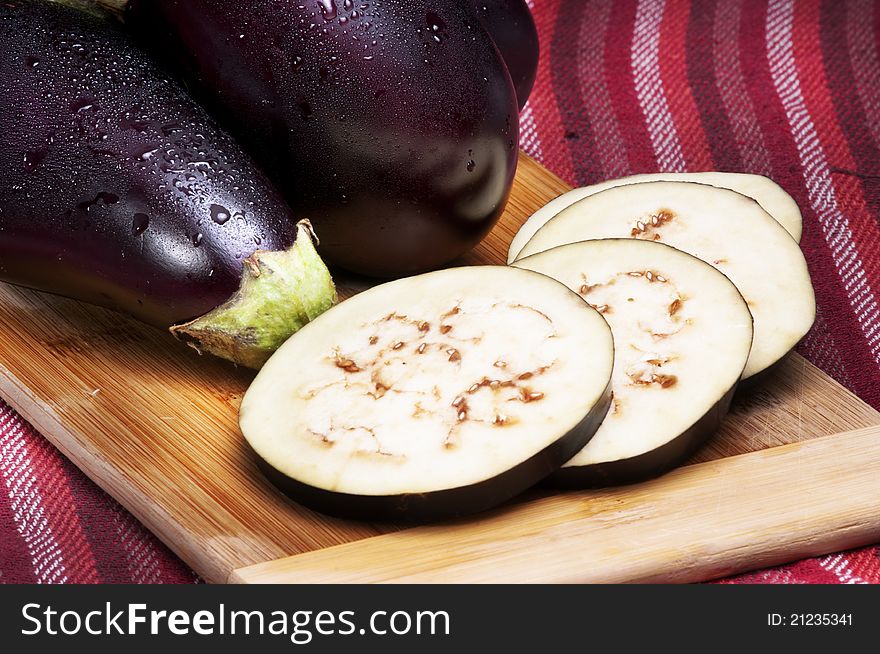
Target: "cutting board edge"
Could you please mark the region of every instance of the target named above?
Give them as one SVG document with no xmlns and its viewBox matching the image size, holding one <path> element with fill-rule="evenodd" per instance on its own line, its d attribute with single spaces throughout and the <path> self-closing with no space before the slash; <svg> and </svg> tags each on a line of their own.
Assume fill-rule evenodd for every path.
<svg viewBox="0 0 880 654">
<path fill-rule="evenodd" d="M 21 383 L 13 373 L 0 363 L 0 396 L 94 483 L 132 514 L 171 550 L 207 581 L 214 583 L 224 583 L 233 569 L 212 559 L 209 551 L 198 545 L 198 539 L 191 534 L 145 492 L 139 490 L 136 484 L 127 481 L 125 475 L 111 463 L 95 454 L 82 442 L 46 404 L 31 396 L 26 385 Z"/>
<path fill-rule="evenodd" d="M 753 523 L 762 525 L 757 538 L 731 550 L 712 551 L 718 535 L 694 535 L 692 540 L 679 540 L 681 524 L 675 523 L 673 514 L 651 515 L 651 504 L 642 497 L 654 492 L 660 504 L 673 494 L 721 492 L 730 469 L 752 467 L 765 476 L 816 464 L 817 460 L 804 462 L 804 457 L 848 448 L 863 450 L 866 443 L 880 441 L 880 425 L 869 427 L 683 467 L 651 482 L 631 488 L 643 504 L 626 507 L 624 521 L 603 520 L 600 514 L 575 517 L 584 501 L 572 495 L 547 498 L 557 513 L 574 516 L 568 524 L 562 520 L 535 531 L 518 515 L 494 517 L 493 523 L 509 545 L 499 556 L 489 554 L 487 544 L 496 534 L 479 535 L 480 524 L 454 525 L 447 549 L 422 547 L 454 562 L 445 567 L 407 563 L 408 540 L 418 531 L 435 538 L 437 527 L 425 527 L 379 536 L 234 570 L 227 582 L 239 584 L 285 583 L 594 583 L 685 583 L 703 581 L 861 546 L 880 541 L 880 448 L 865 460 L 856 461 L 835 482 L 846 485 L 848 491 L 835 522 L 809 521 L 793 524 L 791 515 L 773 514 L 774 531 L 758 516 Z M 516 563 L 530 568 L 541 564 L 534 561 L 535 545 L 543 545 L 541 560 L 552 559 L 569 545 L 556 530 L 587 521 L 599 522 L 599 528 L 621 537 L 629 531 L 634 514 L 642 510 L 651 528 L 665 533 L 671 565 L 661 572 L 656 557 L 646 562 L 629 557 L 623 565 L 610 566 L 591 560 L 562 575 L 555 571 L 545 579 L 530 573 L 518 579 Z M 743 487 L 741 492 L 753 505 L 775 506 L 792 502 L 792 496 L 801 497 L 813 480 L 778 484 L 775 494 Z M 681 502 L 686 522 L 699 522 L 720 513 L 720 507 L 687 506 Z M 351 563 L 368 550 L 382 550 L 382 558 L 367 558 L 366 562 L 377 564 L 352 570 Z M 747 517 L 736 519 L 737 530 L 749 523 Z M 461 570 L 474 569 L 472 580 Z M 668 532 L 663 529 L 664 519 L 670 523 Z M 731 514 L 740 508 L 727 506 Z M 662 553 L 664 548 L 650 545 Z M 860 486 L 866 478 L 868 487 Z"/>
</svg>

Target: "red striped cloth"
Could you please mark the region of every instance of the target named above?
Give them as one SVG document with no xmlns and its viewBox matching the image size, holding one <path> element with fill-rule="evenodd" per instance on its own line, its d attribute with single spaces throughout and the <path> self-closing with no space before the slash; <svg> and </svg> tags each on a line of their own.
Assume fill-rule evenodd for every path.
<svg viewBox="0 0 880 654">
<path fill-rule="evenodd" d="M 533 0 L 543 51 L 536 88 L 522 119 L 522 147 L 575 186 L 638 172 L 717 169 L 767 174 L 782 184 L 802 206 L 805 223 L 803 243 L 815 284 L 819 311 L 816 326 L 799 348 L 801 353 L 874 406 L 880 408 L 880 315 L 874 288 L 880 286 L 880 157 L 880 7 L 867 0 Z M 196 577 L 126 512 L 92 484 L 6 405 L 0 403 L 0 582 L 193 582 Z M 880 582 L 880 552 L 875 546 L 727 579 L 731 583 Z"/>
</svg>

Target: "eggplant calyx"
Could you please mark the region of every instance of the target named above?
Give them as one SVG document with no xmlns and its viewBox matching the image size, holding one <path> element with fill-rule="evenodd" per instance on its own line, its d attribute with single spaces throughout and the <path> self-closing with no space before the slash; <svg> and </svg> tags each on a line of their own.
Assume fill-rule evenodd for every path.
<svg viewBox="0 0 880 654">
<path fill-rule="evenodd" d="M 189 322 L 170 327 L 171 334 L 200 352 L 207 352 L 246 367 L 258 369 L 286 339 L 336 302 L 336 290 L 328 269 L 314 248 L 317 240 L 308 219 L 298 222 L 295 244 L 283 251 L 256 251 L 244 261 L 241 287 L 228 301 L 206 314 Z"/>
</svg>

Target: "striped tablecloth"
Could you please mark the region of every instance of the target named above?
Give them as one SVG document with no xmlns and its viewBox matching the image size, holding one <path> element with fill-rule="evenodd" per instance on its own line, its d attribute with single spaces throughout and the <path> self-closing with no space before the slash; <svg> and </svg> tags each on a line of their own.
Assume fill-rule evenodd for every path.
<svg viewBox="0 0 880 654">
<path fill-rule="evenodd" d="M 543 50 L 536 88 L 522 118 L 522 147 L 569 182 L 577 186 L 637 172 L 719 170 L 767 174 L 785 187 L 802 206 L 805 224 L 802 244 L 814 279 L 819 310 L 816 325 L 798 349 L 802 354 L 872 405 L 880 409 L 880 314 L 874 289 L 880 284 L 880 4 L 867 0 L 533 0 L 532 4 Z M 193 582 L 196 576 L 123 509 L 90 482 L 6 405 L 0 407 L 0 582 Z M 730 582 L 845 583 L 880 582 L 880 549 L 872 547 L 803 561 L 726 580 Z"/>
</svg>

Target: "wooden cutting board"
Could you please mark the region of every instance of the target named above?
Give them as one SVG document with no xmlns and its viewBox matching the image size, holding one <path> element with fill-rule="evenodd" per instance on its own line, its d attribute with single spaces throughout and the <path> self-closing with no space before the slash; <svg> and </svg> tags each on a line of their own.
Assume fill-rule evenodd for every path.
<svg viewBox="0 0 880 654">
<path fill-rule="evenodd" d="M 237 406 L 253 374 L 196 354 L 164 333 L 104 310 L 61 298 L 0 284 L 0 394 L 86 473 L 140 519 L 203 577 L 211 582 L 320 581 L 693 581 L 880 540 L 880 414 L 794 353 L 760 386 L 739 396 L 721 431 L 691 464 L 653 482 L 610 490 L 556 494 L 534 491 L 509 506 L 459 522 L 419 527 L 344 521 L 319 515 L 285 499 L 261 478 L 237 428 Z M 540 205 L 568 189 L 564 183 L 523 154 L 512 197 L 500 224 L 463 263 L 504 263 L 508 243 L 521 222 Z M 346 281 L 340 286 L 347 295 L 366 285 Z"/>
</svg>

